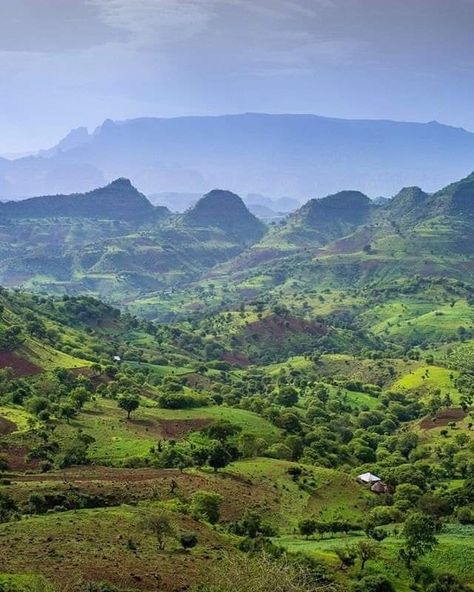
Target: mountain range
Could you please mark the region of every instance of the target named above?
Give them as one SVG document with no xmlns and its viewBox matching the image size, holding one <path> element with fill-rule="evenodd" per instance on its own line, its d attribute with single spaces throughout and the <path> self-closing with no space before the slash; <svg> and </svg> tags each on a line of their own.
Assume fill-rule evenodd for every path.
<svg viewBox="0 0 474 592">
<path fill-rule="evenodd" d="M 204 193 L 215 187 L 232 188 L 240 194 L 286 195 L 302 200 L 354 187 L 371 196 L 392 195 L 403 185 L 420 185 L 432 191 L 471 171 L 474 158 L 474 133 L 434 122 L 426 123 L 336 119 L 310 115 L 248 114 L 213 117 L 144 118 L 115 122 L 108 119 L 91 134 L 86 128 L 75 129 L 55 146 L 36 155 L 12 160 L 0 159 L 0 197 L 5 200 L 37 195 L 88 191 L 119 177 L 129 177 L 144 194 L 169 193 Z"/>
<path fill-rule="evenodd" d="M 162 206 L 155 206 L 126 179 L 118 179 L 103 187 L 84 194 L 45 196 L 0 204 L 0 280 L 3 285 L 57 293 L 89 293 L 122 305 L 129 305 L 152 318 L 183 313 L 178 301 L 187 290 L 187 304 L 199 309 L 206 299 L 201 296 L 210 283 L 221 288 L 211 296 L 215 303 L 246 298 L 269 298 L 290 282 L 341 288 L 378 282 L 382 285 L 415 275 L 435 277 L 442 276 L 469 281 L 473 278 L 474 234 L 474 173 L 433 193 L 428 193 L 417 187 L 406 187 L 390 200 L 373 201 L 360 191 L 344 190 L 320 199 L 312 199 L 282 220 L 265 224 L 252 214 L 238 194 L 216 188 L 205 195 L 192 207 L 180 214 L 173 214 Z"/>
</svg>

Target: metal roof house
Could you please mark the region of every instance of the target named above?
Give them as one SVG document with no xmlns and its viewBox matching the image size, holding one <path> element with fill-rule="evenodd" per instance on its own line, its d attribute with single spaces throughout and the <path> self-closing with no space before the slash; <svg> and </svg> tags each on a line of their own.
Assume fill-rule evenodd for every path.
<svg viewBox="0 0 474 592">
<path fill-rule="evenodd" d="M 360 483 L 368 485 L 372 485 L 376 483 L 381 481 L 381 478 L 377 476 L 370 472 L 367 472 L 362 474 L 358 475 L 357 479 Z"/>
</svg>

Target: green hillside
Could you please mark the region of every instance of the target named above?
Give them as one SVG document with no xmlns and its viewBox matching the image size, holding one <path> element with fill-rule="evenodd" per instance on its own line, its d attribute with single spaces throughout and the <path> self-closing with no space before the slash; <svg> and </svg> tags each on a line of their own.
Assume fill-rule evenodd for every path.
<svg viewBox="0 0 474 592">
<path fill-rule="evenodd" d="M 472 177 L 431 195 L 411 187 L 378 206 L 356 191 L 311 201 L 281 224 L 263 227 L 234 194 L 214 190 L 183 215 L 139 220 L 84 216 L 11 217 L 2 221 L 0 274 L 4 282 L 24 289 L 0 290 L 0 588 L 10 592 L 183 592 L 268 591 L 297 592 L 465 592 L 474 589 L 474 483 L 474 329 Z M 369 473 L 376 486 L 357 477 Z"/>
</svg>

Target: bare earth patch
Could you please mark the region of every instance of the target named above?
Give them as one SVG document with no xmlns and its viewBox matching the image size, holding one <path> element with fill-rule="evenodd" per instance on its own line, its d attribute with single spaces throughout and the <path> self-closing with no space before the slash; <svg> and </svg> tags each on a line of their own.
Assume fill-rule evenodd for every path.
<svg viewBox="0 0 474 592">
<path fill-rule="evenodd" d="M 429 416 L 423 419 L 420 424 L 421 428 L 426 430 L 433 429 L 439 427 L 447 426 L 449 423 L 463 420 L 466 415 L 462 408 L 457 408 L 453 407 L 448 409 L 442 410 L 438 412 L 435 418 Z"/>
<path fill-rule="evenodd" d="M 17 427 L 15 423 L 3 417 L 0 417 L 0 436 L 8 435 L 9 434 L 15 431 L 16 431 Z"/>
<path fill-rule="evenodd" d="M 182 439 L 192 432 L 198 431 L 203 429 L 211 424 L 213 420 L 205 418 L 201 419 L 171 420 L 160 420 L 159 425 L 162 438 L 178 440 Z"/>
<path fill-rule="evenodd" d="M 11 367 L 16 377 L 17 376 L 27 376 L 37 374 L 42 372 L 44 370 L 42 368 L 31 362 L 22 358 L 11 352 L 0 352 L 0 368 L 6 368 Z"/>
</svg>

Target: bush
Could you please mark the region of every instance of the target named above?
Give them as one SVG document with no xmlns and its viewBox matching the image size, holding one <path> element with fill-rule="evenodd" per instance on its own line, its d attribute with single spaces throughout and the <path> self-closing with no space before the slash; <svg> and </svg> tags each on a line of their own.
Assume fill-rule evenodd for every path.
<svg viewBox="0 0 474 592">
<path fill-rule="evenodd" d="M 353 585 L 353 592 L 394 592 L 395 589 L 393 585 L 388 579 L 381 575 L 369 575 L 364 577 Z"/>
<path fill-rule="evenodd" d="M 175 393 L 167 392 L 160 395 L 158 399 L 158 407 L 166 409 L 181 409 L 202 407 L 210 405 L 210 401 L 208 397 L 188 394 L 184 393 Z"/>
<path fill-rule="evenodd" d="M 187 550 L 193 548 L 197 545 L 198 541 L 198 537 L 197 537 L 196 533 L 190 532 L 192 533 L 182 533 L 180 536 L 180 543 L 183 549 Z"/>
<path fill-rule="evenodd" d="M 458 509 L 457 514 L 457 518 L 460 524 L 473 524 L 474 522 L 474 512 L 468 507 L 462 507 Z"/>
<path fill-rule="evenodd" d="M 193 494 L 190 507 L 191 515 L 196 519 L 203 519 L 213 524 L 219 521 L 220 513 L 220 506 L 223 500 L 222 496 L 218 494 L 201 490 L 203 491 L 198 491 Z"/>
</svg>

